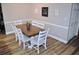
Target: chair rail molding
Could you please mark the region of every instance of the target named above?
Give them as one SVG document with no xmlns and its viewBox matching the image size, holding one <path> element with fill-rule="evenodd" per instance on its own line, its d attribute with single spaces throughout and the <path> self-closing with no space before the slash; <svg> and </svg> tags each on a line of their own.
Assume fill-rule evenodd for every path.
<svg viewBox="0 0 79 59">
<path fill-rule="evenodd" d="M 45 24 L 53 26 L 57 28 L 62 28 L 60 29 L 68 30 L 68 27 L 60 25 L 50 23 L 45 21 L 41 21 L 33 19 L 29 19 L 31 20 L 37 21 Z M 63 38 L 60 38 L 56 36 L 49 34 L 49 36 L 55 38 L 55 39 L 60 41 L 66 44 L 68 41 L 67 40 L 63 40 Z M 10 22 L 5 22 L 5 26 L 6 24 L 10 24 L 17 21 L 8 21 Z M 12 31 L 7 31 L 6 33 L 7 35 L 10 34 L 15 33 Z M 24 19 L 21 21 L 27 21 L 28 19 Z"/>
</svg>

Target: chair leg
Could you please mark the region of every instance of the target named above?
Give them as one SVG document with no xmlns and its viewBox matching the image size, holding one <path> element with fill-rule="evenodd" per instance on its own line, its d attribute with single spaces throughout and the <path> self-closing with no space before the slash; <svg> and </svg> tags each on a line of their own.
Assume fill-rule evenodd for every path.
<svg viewBox="0 0 79 59">
<path fill-rule="evenodd" d="M 39 55 L 39 45 L 37 48 L 37 52 Z"/>
<path fill-rule="evenodd" d="M 23 44 L 23 48 L 25 51 L 26 46 L 24 41 Z"/>
<path fill-rule="evenodd" d="M 16 41 L 18 41 L 18 37 L 16 35 Z"/>
<path fill-rule="evenodd" d="M 19 41 L 17 39 L 16 37 L 16 41 Z"/>
<path fill-rule="evenodd" d="M 19 39 L 19 46 L 21 46 L 21 41 Z"/>
<path fill-rule="evenodd" d="M 46 42 L 44 45 L 45 49 L 47 49 Z"/>
</svg>

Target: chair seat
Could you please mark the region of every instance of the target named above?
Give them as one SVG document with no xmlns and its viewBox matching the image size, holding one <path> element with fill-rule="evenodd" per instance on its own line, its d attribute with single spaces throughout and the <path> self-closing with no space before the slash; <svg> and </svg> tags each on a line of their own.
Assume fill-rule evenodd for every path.
<svg viewBox="0 0 79 59">
<path fill-rule="evenodd" d="M 32 45 L 33 43 L 34 45 L 39 43 L 37 42 L 38 40 L 38 35 L 34 36 L 36 37 L 32 37 L 34 38 L 30 40 Z"/>
<path fill-rule="evenodd" d="M 30 37 L 28 37 L 25 35 L 22 36 L 25 38 L 21 40 L 24 42 L 28 42 L 30 39 Z"/>
<path fill-rule="evenodd" d="M 36 36 L 30 40 L 31 42 L 31 46 L 28 48 L 35 48 L 37 51 L 39 55 L 39 52 L 40 48 L 39 50 L 40 45 L 42 45 L 46 48 L 44 49 L 47 49 L 46 44 L 47 39 L 47 35 L 48 31 L 46 29 L 45 31 L 41 31 L 40 30 L 39 35 Z"/>
</svg>

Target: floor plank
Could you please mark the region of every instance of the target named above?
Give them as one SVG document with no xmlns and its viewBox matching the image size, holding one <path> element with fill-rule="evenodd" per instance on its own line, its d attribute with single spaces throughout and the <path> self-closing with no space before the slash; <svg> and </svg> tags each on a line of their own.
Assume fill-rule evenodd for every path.
<svg viewBox="0 0 79 59">
<path fill-rule="evenodd" d="M 40 54 L 39 55 L 69 55 L 74 54 L 75 55 L 79 54 L 79 39 L 75 39 L 71 40 L 68 44 L 64 44 L 50 37 L 48 37 L 47 42 L 47 49 L 43 49 L 45 48 L 42 46 L 40 48 Z M 0 55 L 38 55 L 37 52 L 35 49 L 31 49 L 27 48 L 24 50 L 22 48 L 21 46 L 20 48 L 17 41 L 16 43 L 15 36 L 14 34 L 8 35 L 0 34 Z"/>
</svg>

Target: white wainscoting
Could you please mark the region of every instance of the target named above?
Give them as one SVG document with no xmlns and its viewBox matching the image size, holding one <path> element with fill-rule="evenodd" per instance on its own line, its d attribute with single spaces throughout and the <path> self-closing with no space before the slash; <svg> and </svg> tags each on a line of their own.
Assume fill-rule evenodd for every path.
<svg viewBox="0 0 79 59">
<path fill-rule="evenodd" d="M 40 21 L 36 20 L 36 21 L 41 22 L 50 26 L 50 24 L 53 28 L 53 26 L 60 29 L 57 30 L 59 30 L 63 29 L 67 31 L 68 29 L 68 27 L 63 26 L 55 24 L 49 23 L 50 22 Z M 66 44 L 68 42 L 66 38 L 64 39 L 63 36 L 64 36 L 66 35 L 67 38 L 67 35 L 67 34 L 64 35 L 62 36 L 62 34 L 60 34 L 62 37 L 60 37 L 57 36 L 49 33 L 49 37 L 50 36 L 56 39 L 57 40 L 58 40 Z M 9 31 L 7 31 L 6 34 L 8 34 L 15 33 L 11 30 Z M 16 21 L 12 21 L 10 22 L 6 22 L 5 25 L 8 24 L 9 25 L 14 22 Z M 28 20 L 24 20 L 22 21 L 26 21 Z M 32 18 L 31 20 L 33 20 Z M 51 28 L 50 30 L 52 30 Z M 50 32 L 50 31 L 49 30 L 49 32 Z"/>
<path fill-rule="evenodd" d="M 56 36 L 54 36 L 49 34 L 47 35 L 63 43 L 67 44 L 69 42 L 66 40 L 64 40 Z"/>
<path fill-rule="evenodd" d="M 9 31 L 11 32 L 6 32 L 7 35 L 10 34 L 14 33 L 14 31 Z"/>
</svg>

